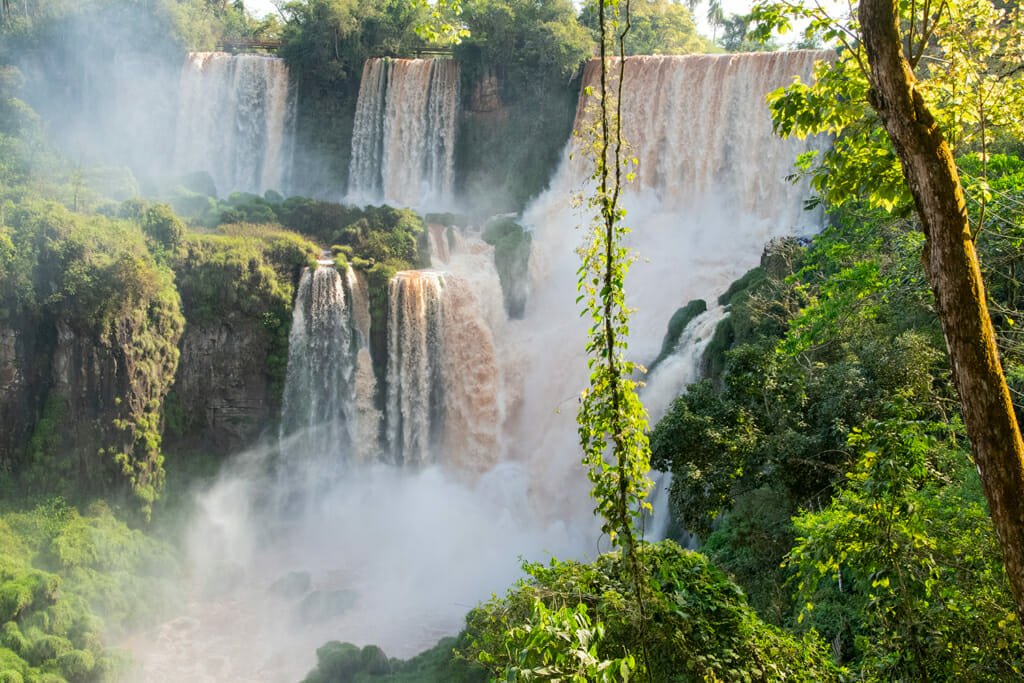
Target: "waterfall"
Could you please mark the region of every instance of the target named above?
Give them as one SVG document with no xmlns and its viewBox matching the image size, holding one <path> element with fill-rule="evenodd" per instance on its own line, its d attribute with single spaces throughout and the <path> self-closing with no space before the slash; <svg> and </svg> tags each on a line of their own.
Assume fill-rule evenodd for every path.
<svg viewBox="0 0 1024 683">
<path fill-rule="evenodd" d="M 588 321 L 579 317 L 575 277 L 585 217 L 571 207 L 571 196 L 587 189 L 590 171 L 574 141 L 550 186 L 521 217 L 534 231 L 525 319 L 506 321 L 491 248 L 472 236 L 431 228 L 436 271 L 398 272 L 388 286 L 386 386 L 377 392 L 368 346 L 370 314 L 364 278 L 327 267 L 304 272 L 296 298 L 281 430 L 289 453 L 308 447 L 329 457 L 319 461 L 299 460 L 279 469 L 263 466 L 272 457 L 259 452 L 237 460 L 200 498 L 202 510 L 186 539 L 199 586 L 225 587 L 188 603 L 186 615 L 153 632 L 151 652 L 140 655 L 146 680 L 298 680 L 311 668 L 313 650 L 328 639 L 378 643 L 392 656 L 408 656 L 465 626 L 465 608 L 516 581 L 517 556 L 534 561 L 550 554 L 575 559 L 601 549 L 588 483 L 580 465 L 575 416 L 587 369 L 583 353 Z M 796 154 L 823 146 L 823 140 L 783 141 L 774 138 L 763 95 L 799 76 L 808 80 L 813 62 L 822 52 L 628 59 L 623 119 L 633 156 L 639 157 L 638 179 L 624 194 L 631 244 L 639 256 L 626 282 L 627 306 L 634 307 L 628 356 L 643 363 L 657 357 L 666 324 L 675 310 L 694 298 L 713 303 L 735 278 L 757 264 L 764 245 L 775 236 L 811 234 L 821 226 L 822 215 L 801 211 L 808 186 L 786 184 Z M 432 88 L 394 97 L 409 70 L 399 62 L 372 60 L 366 65 L 353 144 L 352 190 L 377 200 L 405 192 L 419 202 L 426 182 L 421 145 L 393 118 Z M 724 308 L 714 306 L 686 328 L 673 354 L 658 365 L 642 395 L 654 420 L 686 382 L 696 378 L 701 351 Z M 301 606 L 350 590 L 358 595 L 350 611 L 319 622 L 301 617 Z M 363 461 L 383 456 L 403 468 L 374 463 L 340 477 L 329 477 L 346 444 Z M 267 590 L 298 572 L 307 574 L 314 591 L 292 601 Z M 301 496 L 306 505 L 285 505 L 287 517 L 263 502 L 282 487 L 289 503 Z M 665 506 L 655 497 L 656 514 L 646 528 L 661 527 Z M 399 132 L 418 143 L 403 150 Z M 452 476 L 452 469 L 467 470 L 476 476 Z M 403 172 L 414 181 L 390 179 Z"/>
<path fill-rule="evenodd" d="M 364 66 L 354 122 L 348 196 L 355 203 L 383 202 L 422 209 L 436 209 L 450 206 L 453 191 L 455 135 L 459 103 L 459 69 L 454 59 L 401 59 L 375 58 L 367 60 Z"/>
<path fill-rule="evenodd" d="M 802 152 L 825 148 L 826 139 L 782 140 L 774 136 L 765 96 L 798 76 L 809 81 L 815 60 L 828 59 L 828 52 L 796 51 L 737 55 L 705 55 L 626 58 L 622 110 L 623 132 L 628 148 L 625 156 L 637 158 L 636 181 L 625 188 L 622 199 L 630 234 L 627 242 L 637 256 L 626 281 L 626 305 L 635 310 L 630 322 L 629 357 L 646 364 L 658 355 L 662 331 L 675 309 L 694 299 L 715 300 L 734 280 L 758 263 L 763 248 L 773 237 L 814 234 L 823 225 L 822 211 L 803 211 L 811 190 L 806 182 L 790 183 L 795 158 Z M 524 324 L 516 329 L 516 345 L 537 350 L 524 377 L 522 403 L 511 411 L 515 453 L 540 471 L 541 496 L 568 498 L 564 486 L 544 483 L 565 481 L 576 467 L 575 399 L 587 378 L 583 351 L 587 322 L 579 319 L 575 302 L 580 232 L 570 227 L 589 224 L 593 217 L 571 207 L 568 198 L 591 189 L 592 164 L 577 139 L 571 141 L 549 189 L 527 207 L 522 220 L 534 230 L 530 294 Z M 684 376 L 694 369 L 700 355 L 681 347 L 666 363 Z M 589 98 L 582 94 L 576 127 L 585 129 L 593 114 L 587 112 Z M 594 84 L 597 64 L 591 61 L 584 74 L 584 86 Z M 680 363 L 694 366 L 681 373 Z"/>
<path fill-rule="evenodd" d="M 461 277 L 436 271 L 403 271 L 389 281 L 389 302 L 386 435 L 389 453 L 396 464 L 419 465 L 441 461 L 465 470 L 482 472 L 495 463 L 500 453 L 499 431 L 504 415 L 501 400 L 501 375 L 490 328 L 484 319 L 469 283 Z"/>
<path fill-rule="evenodd" d="M 764 96 L 773 90 L 791 83 L 795 74 L 809 81 L 814 60 L 829 59 L 827 51 L 796 50 L 726 55 L 647 56 L 627 57 L 624 69 L 623 130 L 628 156 L 637 158 L 636 180 L 630 192 L 648 195 L 666 209 L 687 213 L 712 199 L 720 210 L 733 206 L 745 213 L 790 227 L 817 224 L 821 214 L 803 212 L 802 201 L 808 194 L 807 185 L 788 183 L 798 153 L 822 147 L 822 140 L 781 139 L 774 136 Z M 600 61 L 592 59 L 584 68 L 583 87 L 599 88 Z M 578 110 L 576 128 L 586 128 L 593 115 L 583 94 Z"/>
<path fill-rule="evenodd" d="M 205 171 L 210 174 L 220 195 L 226 196 L 233 192 L 250 192 L 260 194 L 269 189 L 281 190 L 286 185 L 291 164 L 295 99 L 290 92 L 288 70 L 283 59 L 253 54 L 230 55 L 218 52 L 189 52 L 181 71 L 174 165 L 178 173 Z"/>
<path fill-rule="evenodd" d="M 319 455 L 338 453 L 360 457 L 376 447 L 376 418 L 373 405 L 374 390 L 372 364 L 367 369 L 369 312 L 364 291 L 353 271 L 347 268 L 344 279 L 331 265 L 324 264 L 314 269 L 304 268 L 297 291 L 289 340 L 289 353 L 281 423 L 281 436 L 304 431 L 300 447 Z"/>
<path fill-rule="evenodd" d="M 436 437 L 431 431 L 431 425 L 437 428 L 440 402 L 437 394 L 441 389 L 437 357 L 440 353 L 439 325 L 443 279 L 439 272 L 406 271 L 398 273 L 389 283 L 389 293 L 386 435 L 392 458 L 401 465 L 431 462 L 431 446 Z"/>
<path fill-rule="evenodd" d="M 672 353 L 649 376 L 641 392 L 641 400 L 648 413 L 649 423 L 652 427 L 667 413 L 673 402 L 689 385 L 701 379 L 703 355 L 714 335 L 716 327 L 728 314 L 723 306 L 715 306 L 692 320 L 683 331 Z M 669 525 L 669 491 L 672 479 L 671 473 L 652 472 L 653 487 L 649 499 L 654 510 L 645 524 L 647 537 L 655 540 L 664 538 Z"/>
</svg>

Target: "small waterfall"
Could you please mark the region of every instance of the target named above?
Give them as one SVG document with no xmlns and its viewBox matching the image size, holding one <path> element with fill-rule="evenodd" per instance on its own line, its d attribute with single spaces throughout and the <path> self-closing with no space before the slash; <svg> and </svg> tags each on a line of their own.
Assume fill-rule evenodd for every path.
<svg viewBox="0 0 1024 683">
<path fill-rule="evenodd" d="M 705 350 L 712 339 L 718 325 L 726 316 L 728 312 L 724 306 L 715 306 L 691 321 L 682 332 L 674 350 L 647 378 L 641 394 L 642 401 L 648 412 L 652 426 L 666 414 L 674 401 L 689 385 L 702 379 L 702 362 Z"/>
<path fill-rule="evenodd" d="M 496 354 L 491 331 L 469 281 L 459 277 L 448 276 L 445 281 L 445 295 L 442 310 L 442 334 L 444 354 L 442 365 L 444 420 L 443 449 L 445 461 L 462 469 L 480 473 L 495 465 L 502 453 L 499 431 L 504 419 L 502 375 Z"/>
<path fill-rule="evenodd" d="M 221 197 L 234 192 L 250 192 L 260 194 L 269 189 L 283 190 L 291 166 L 295 100 L 290 91 L 288 70 L 283 59 L 253 54 L 232 55 L 218 52 L 193 52 L 188 55 L 181 71 L 179 83 L 180 87 L 174 166 L 178 173 L 205 171 L 211 175 Z"/>
<path fill-rule="evenodd" d="M 719 323 L 727 316 L 727 310 L 722 306 L 715 306 L 692 320 L 683 331 L 673 352 L 649 376 L 641 392 L 641 399 L 648 412 L 649 424 L 653 427 L 667 413 L 673 402 L 688 386 L 702 378 L 702 359 Z M 653 487 L 649 497 L 653 512 L 645 523 L 645 534 L 649 539 L 657 540 L 665 537 L 669 526 L 669 491 L 672 480 L 672 473 L 651 471 Z"/>
<path fill-rule="evenodd" d="M 304 268 L 297 291 L 289 340 L 289 354 L 281 424 L 281 436 L 305 431 L 300 447 L 319 455 L 339 452 L 347 456 L 354 454 L 359 457 L 368 449 L 376 446 L 376 427 L 373 404 L 372 363 L 368 373 L 365 360 L 369 318 L 365 296 L 361 296 L 360 284 L 350 268 L 343 278 L 332 266 L 324 264 L 314 269 Z"/>
<path fill-rule="evenodd" d="M 453 191 L 455 135 L 459 104 L 459 69 L 454 59 L 405 59 L 375 58 L 365 62 L 354 123 L 348 197 L 355 203 L 384 202 L 423 209 L 445 208 L 450 205 Z"/>
<path fill-rule="evenodd" d="M 386 435 L 389 452 L 396 464 L 417 465 L 442 461 L 466 470 L 482 472 L 495 463 L 501 454 L 499 431 L 504 418 L 504 410 L 501 400 L 501 375 L 490 328 L 482 316 L 475 296 L 468 282 L 452 274 L 435 271 L 405 271 L 397 274 L 389 283 L 389 302 Z"/>
<path fill-rule="evenodd" d="M 370 332 L 371 318 L 368 287 L 365 276 L 349 267 L 346 271 L 346 281 L 347 289 L 351 294 L 353 319 L 355 335 L 355 365 L 353 395 L 356 420 L 354 452 L 360 462 L 369 462 L 377 458 L 379 451 L 379 435 L 382 413 L 376 405 L 377 384 L 370 349 Z"/>
<path fill-rule="evenodd" d="M 442 389 L 438 358 L 441 354 L 439 325 L 441 318 L 441 305 L 444 283 L 442 274 L 434 271 L 405 271 L 397 274 L 389 283 L 389 305 L 386 430 L 387 442 L 392 458 L 399 464 L 421 464 L 432 462 L 432 446 L 436 439 L 441 415 L 439 393 Z"/>
</svg>

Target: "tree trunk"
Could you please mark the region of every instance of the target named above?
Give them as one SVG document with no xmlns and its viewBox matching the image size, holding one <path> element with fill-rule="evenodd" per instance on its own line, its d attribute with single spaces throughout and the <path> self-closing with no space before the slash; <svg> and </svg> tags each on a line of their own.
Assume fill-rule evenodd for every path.
<svg viewBox="0 0 1024 683">
<path fill-rule="evenodd" d="M 870 69 L 870 103 L 880 116 L 898 154 L 925 232 L 924 264 L 935 298 L 966 426 L 995 528 L 1002 546 L 1006 571 L 1016 605 L 1020 625 L 1024 628 L 1024 447 L 999 358 L 969 224 L 965 200 L 950 148 L 916 88 L 916 80 L 903 51 L 897 20 L 896 0 L 860 0 L 859 18 Z"/>
</svg>

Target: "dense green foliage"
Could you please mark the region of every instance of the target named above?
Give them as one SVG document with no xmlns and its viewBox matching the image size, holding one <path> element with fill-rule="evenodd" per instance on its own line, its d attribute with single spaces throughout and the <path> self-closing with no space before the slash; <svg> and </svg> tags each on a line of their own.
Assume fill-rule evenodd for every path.
<svg viewBox="0 0 1024 683">
<path fill-rule="evenodd" d="M 912 409 L 900 418 L 870 423 L 850 434 L 849 446 L 858 457 L 846 481 L 829 506 L 817 512 L 806 511 L 793 520 L 798 540 L 786 563 L 796 573 L 797 603 L 804 605 L 800 618 L 829 636 L 841 656 L 857 655 L 863 676 L 878 680 L 1011 680 L 1024 676 L 1024 653 L 1001 562 L 1001 556 L 974 467 L 951 439 L 948 425 L 914 421 Z"/>
<path fill-rule="evenodd" d="M 591 625 L 600 625 L 601 636 L 596 642 L 595 660 L 613 662 L 638 651 L 636 635 L 641 619 L 651 670 L 645 675 L 656 681 L 750 680 L 755 681 L 781 680 L 810 681 L 839 680 L 838 672 L 831 663 L 823 644 L 810 637 L 796 638 L 762 622 L 748 606 L 741 591 L 701 555 L 683 549 L 670 541 L 638 547 L 649 585 L 644 619 L 632 598 L 632 580 L 619 553 L 604 554 L 591 564 L 552 561 L 549 565 L 529 564 L 525 567 L 530 577 L 502 598 L 496 598 L 471 612 L 467 619 L 468 648 L 463 651 L 464 656 L 482 662 L 497 679 L 505 680 L 505 673 L 527 665 L 538 667 L 546 664 L 536 643 L 531 647 L 507 648 L 509 634 L 515 635 L 517 629 L 539 627 L 538 616 L 568 608 L 588 616 Z M 616 670 L 610 680 L 624 680 Z M 557 635 L 548 629 L 556 643 Z"/>
<path fill-rule="evenodd" d="M 626 37 L 625 45 L 626 55 L 665 55 L 699 53 L 711 51 L 711 44 L 697 33 L 690 5 L 679 0 L 635 0 L 630 3 L 630 30 Z M 596 1 L 591 0 L 582 7 L 579 20 L 594 34 L 594 40 L 598 40 L 598 27 Z"/>
<path fill-rule="evenodd" d="M 18 331 L 32 325 L 37 339 L 37 355 L 54 354 L 69 361 L 84 356 L 86 346 L 101 349 L 98 355 L 120 364 L 120 371 L 89 365 L 81 375 L 69 373 L 43 397 L 47 409 L 27 448 L 4 466 L 24 473 L 30 486 L 74 495 L 116 491 L 127 486 L 146 512 L 159 492 L 163 478 L 160 427 L 161 402 L 173 378 L 178 359 L 177 343 L 184 325 L 172 272 L 150 254 L 145 234 L 138 224 L 97 215 L 75 214 L 52 202 L 24 201 L 6 215 L 6 225 L 0 228 L 11 250 L 0 271 L 0 291 L 4 291 L 3 314 Z M 78 384 L 112 388 L 117 394 L 99 396 L 94 406 L 80 406 L 75 395 L 86 388 Z M 73 414 L 80 428 L 76 431 L 52 416 Z"/>
<path fill-rule="evenodd" d="M 652 433 L 654 463 L 675 473 L 671 502 L 680 524 L 706 538 L 705 552 L 734 575 L 764 618 L 795 628 L 814 627 L 831 641 L 836 655 L 870 680 L 1003 680 L 1019 677 L 1024 662 L 1015 617 L 997 545 L 948 378 L 943 342 L 919 258 L 922 237 L 911 222 L 859 206 L 832 213 L 833 226 L 806 248 L 794 242 L 770 247 L 762 264 L 723 298 L 732 311 L 709 348 L 711 378 L 691 387 Z M 1020 162 L 996 156 L 989 171 L 998 189 L 987 208 L 1000 218 L 977 239 L 987 280 L 997 283 L 991 293 L 1007 375 L 1017 377 L 1022 359 L 1014 322 L 1018 315 L 1013 283 L 1020 253 L 1009 246 L 1022 235 Z"/>
<path fill-rule="evenodd" d="M 237 235 L 245 233 L 265 241 L 281 267 L 288 271 L 300 261 L 290 253 L 302 240 L 281 230 L 256 228 L 244 230 L 223 227 L 235 224 L 276 225 L 298 233 L 323 245 L 331 245 L 334 255 L 343 259 L 355 257 L 352 262 L 357 268 L 368 269 L 379 263 L 391 262 L 401 269 L 423 268 L 429 264 L 429 244 L 423 219 L 411 210 L 383 206 L 362 208 L 301 197 L 283 198 L 275 192 L 267 192 L 265 196 L 234 192 L 226 201 L 198 193 L 178 198 L 182 210 L 192 209 L 185 214 L 206 226 Z M 307 242 L 304 248 L 312 248 Z"/>
<path fill-rule="evenodd" d="M 553 81 L 566 82 L 584 59 L 592 53 L 592 43 L 586 31 L 578 24 L 571 2 L 567 0 L 548 0 L 544 2 L 525 0 L 466 0 L 462 17 L 471 35 L 457 47 L 455 52 L 470 82 L 481 76 L 486 68 L 496 69 L 507 94 L 523 95 L 522 89 L 539 89 Z"/>
<path fill-rule="evenodd" d="M 0 680 L 11 682 L 115 681 L 123 674 L 128 663 L 127 654 L 104 649 L 103 641 L 163 614 L 171 605 L 171 591 L 177 588 L 177 565 L 171 548 L 130 529 L 116 519 L 104 503 L 95 503 L 83 515 L 57 498 L 30 511 L 0 513 Z"/>
<path fill-rule="evenodd" d="M 378 647 L 372 645 L 361 648 L 351 644 L 332 641 L 317 649 L 318 666 L 304 679 L 304 683 L 483 683 L 486 679 L 484 669 L 455 656 L 454 649 L 459 641 L 454 638 L 444 638 L 434 647 L 408 660 L 389 659 Z"/>
<path fill-rule="evenodd" d="M 815 190 L 833 206 L 859 201 L 890 210 L 908 210 L 912 203 L 894 150 L 867 98 L 868 87 L 863 44 L 852 39 L 858 28 L 854 19 L 833 19 L 821 5 L 804 7 L 798 4 L 766 2 L 756 7 L 752 16 L 758 37 L 766 37 L 772 30 L 787 30 L 795 18 L 804 22 L 806 38 L 817 34 L 842 46 L 836 59 L 818 65 L 813 83 L 796 82 L 773 93 L 769 99 L 776 131 L 783 136 L 804 136 L 822 132 L 837 136 L 836 143 L 823 154 L 809 153 L 800 162 L 801 171 L 810 176 Z M 1024 129 L 1024 81 L 1019 66 L 1024 50 L 1018 39 L 1024 27 L 1024 11 L 1018 6 L 983 0 L 959 0 L 924 18 L 914 16 L 919 8 L 913 3 L 898 3 L 909 52 L 908 58 L 918 80 L 916 90 L 939 124 L 944 137 L 955 154 L 1019 151 Z M 975 197 L 984 202 L 984 192 Z M 985 177 L 983 162 L 979 175 Z"/>
<path fill-rule="evenodd" d="M 217 234 L 189 233 L 175 259 L 174 267 L 187 319 L 195 323 L 226 316 L 234 312 L 262 318 L 274 329 L 287 325 L 294 293 L 293 284 L 302 268 L 310 264 L 318 255 L 314 245 L 293 233 L 274 228 L 241 224 L 225 225 Z"/>
<path fill-rule="evenodd" d="M 284 5 L 285 24 L 283 28 L 284 47 L 282 53 L 301 80 L 312 79 L 323 94 L 345 88 L 358 83 L 364 61 L 370 57 L 384 56 L 407 57 L 426 45 L 414 29 L 426 19 L 422 4 L 413 0 L 389 0 L 385 2 L 373 2 L 369 0 L 310 0 L 306 2 L 291 2 Z"/>
</svg>

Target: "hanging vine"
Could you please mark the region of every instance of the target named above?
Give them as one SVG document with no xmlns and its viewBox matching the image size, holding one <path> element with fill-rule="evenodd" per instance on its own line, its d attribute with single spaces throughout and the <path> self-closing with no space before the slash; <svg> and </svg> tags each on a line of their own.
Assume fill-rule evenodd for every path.
<svg viewBox="0 0 1024 683">
<path fill-rule="evenodd" d="M 596 212 L 586 242 L 579 250 L 581 262 L 578 272 L 578 302 L 583 301 L 582 315 L 590 319 L 587 345 L 589 385 L 582 393 L 577 420 L 580 439 L 596 505 L 595 512 L 604 519 L 602 529 L 614 545 L 622 549 L 638 609 L 638 641 L 643 644 L 644 604 L 643 570 L 637 550 L 636 524 L 652 506 L 645 500 L 651 484 L 647 476 L 650 456 L 646 414 L 637 394 L 637 384 L 631 377 L 639 368 L 625 357 L 628 341 L 630 309 L 625 305 L 625 279 L 633 257 L 623 241 L 629 230 L 623 223 L 625 212 L 620 203 L 623 184 L 631 179 L 635 160 L 625 158 L 621 121 L 621 97 L 624 80 L 625 38 L 629 30 L 629 0 L 603 0 L 598 5 L 600 28 L 600 78 L 596 94 L 589 85 L 585 93 L 597 101 L 596 119 L 589 128 L 595 167 L 592 177 L 596 187 L 587 204 Z M 610 56 L 610 47 L 618 53 Z"/>
</svg>

